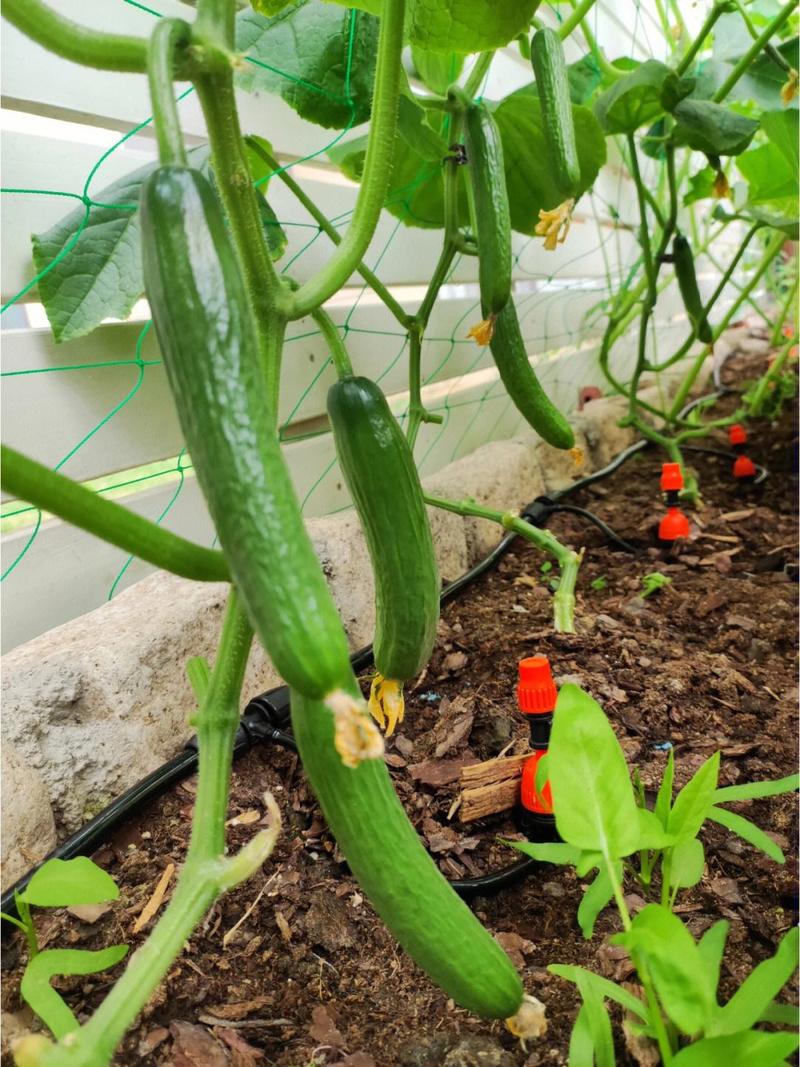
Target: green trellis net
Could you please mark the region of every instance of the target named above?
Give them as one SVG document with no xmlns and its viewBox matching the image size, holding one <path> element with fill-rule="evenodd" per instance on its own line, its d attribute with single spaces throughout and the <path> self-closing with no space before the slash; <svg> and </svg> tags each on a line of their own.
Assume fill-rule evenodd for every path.
<svg viewBox="0 0 800 1067">
<path fill-rule="evenodd" d="M 597 242 L 569 259 L 560 256 L 558 268 L 548 273 L 547 254 L 541 254 L 541 240 L 532 238 L 519 245 L 515 257 L 516 298 L 529 349 L 545 360 L 562 347 L 579 345 L 601 322 L 604 300 L 631 268 L 636 252 L 621 253 L 614 200 L 594 192 L 584 197 L 579 206 Z M 465 336 L 479 309 L 475 285 L 452 293 L 470 298 L 446 335 L 426 334 L 423 358 L 424 384 L 446 381 L 447 385 L 427 406 L 444 417 L 440 425 L 426 425 L 416 453 L 423 476 L 434 457 L 436 467 L 498 436 L 510 437 L 524 428 L 498 380 L 489 375 L 483 390 L 470 389 L 461 397 L 457 385 L 485 365 L 485 352 Z M 113 432 L 116 418 L 141 404 L 144 381 L 160 363 L 148 322 L 144 322 L 132 351 L 112 350 L 107 359 L 77 359 L 42 367 L 14 368 L 3 372 L 8 399 L 13 405 L 15 385 L 32 376 L 94 374 L 106 368 L 130 368 L 130 382 L 104 414 L 66 447 L 53 468 L 70 473 L 70 461 L 102 431 Z M 20 325 L 20 310 L 35 294 L 35 288 L 73 252 L 95 212 L 135 213 L 136 202 L 111 203 L 99 193 L 107 183 L 103 169 L 111 157 L 152 123 L 149 115 L 118 139 L 91 167 L 80 190 L 3 188 L 5 207 L 12 198 L 41 197 L 62 199 L 66 210 L 73 201 L 82 213 L 82 221 L 69 240 L 2 308 L 3 313 L 16 309 L 15 325 Z M 182 449 L 175 455 L 122 470 L 87 482 L 96 492 L 122 497 L 154 486 L 165 491 L 165 501 L 155 521 L 169 525 L 180 509 L 192 469 L 189 455 Z M 320 131 L 320 146 L 281 167 L 284 172 L 326 156 L 363 119 L 352 96 L 353 54 L 360 12 L 350 11 L 343 96 L 248 54 L 245 63 L 294 84 L 299 91 L 323 96 L 345 109 L 350 118 L 340 131 Z M 375 329 L 364 314 L 371 291 L 366 284 L 346 290 L 351 299 L 337 328 L 352 341 L 365 334 L 375 340 L 370 373 L 381 383 L 407 358 L 407 337 L 399 324 L 387 320 L 386 328 Z M 4 558 L 3 580 L 26 583 L 26 568 L 33 568 L 43 523 L 42 513 L 20 501 L 3 504 L 2 531 L 15 536 Z M 281 398 L 288 407 L 281 428 L 281 438 L 295 444 L 327 433 L 318 411 L 306 413 L 307 399 L 319 382 L 333 378 L 329 359 L 308 363 L 307 377 L 293 395 Z M 396 219 L 381 247 L 375 240 L 365 263 L 380 277 L 392 279 L 392 255 L 399 235 L 413 212 L 413 192 L 438 172 L 441 163 L 429 160 L 407 184 L 389 193 Z M 321 227 L 297 203 L 297 214 L 275 219 L 289 239 L 279 269 L 301 276 L 312 249 L 333 246 Z M 316 500 L 338 475 L 332 447 L 314 451 L 316 465 L 301 496 L 303 509 L 317 510 Z M 565 371 L 548 377 L 548 387 L 568 409 L 574 407 L 581 382 Z M 659 43 L 647 39 L 656 29 L 636 4 L 637 16 L 626 45 L 652 53 Z M 295 322 L 288 332 L 284 356 L 287 364 L 316 333 Z M 120 555 L 119 566 L 105 593 L 109 600 L 124 584 L 133 560 Z M 583 277 L 582 264 L 590 256 L 604 264 L 604 275 Z M 465 286 L 463 260 L 457 256 L 447 283 Z M 157 19 L 161 11 L 130 0 L 113 0 Z M 338 231 L 347 230 L 350 210 L 329 220 Z M 256 185 L 278 180 L 277 172 L 260 177 Z M 57 418 L 57 412 L 38 412 L 36 418 Z M 524 320 L 532 301 L 537 313 Z M 71 341 L 70 351 L 80 351 L 80 341 Z M 191 88 L 177 97 L 181 101 L 193 93 Z M 433 265 L 421 263 L 420 275 Z M 563 296 L 574 291 L 575 303 Z"/>
</svg>

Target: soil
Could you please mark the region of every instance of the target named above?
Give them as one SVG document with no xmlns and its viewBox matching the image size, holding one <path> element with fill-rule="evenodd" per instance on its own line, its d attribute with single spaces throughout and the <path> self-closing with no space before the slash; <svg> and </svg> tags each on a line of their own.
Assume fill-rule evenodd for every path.
<svg viewBox="0 0 800 1067">
<path fill-rule="evenodd" d="M 510 812 L 464 826 L 453 811 L 460 765 L 526 749 L 527 727 L 515 710 L 516 661 L 535 652 L 549 655 L 557 680 L 575 680 L 602 702 L 626 753 L 648 790 L 657 788 L 671 744 L 680 786 L 715 749 L 722 749 L 720 784 L 783 777 L 797 769 L 796 578 L 797 429 L 791 410 L 776 425 L 753 426 L 750 455 L 772 472 L 764 486 L 735 485 L 726 459 L 692 454 L 705 505 L 692 516 L 692 535 L 678 554 L 657 547 L 654 529 L 664 510 L 657 485 L 662 457 L 655 450 L 639 454 L 609 478 L 570 499 L 592 510 L 638 548 L 635 558 L 608 545 L 600 532 L 575 515 L 556 516 L 549 527 L 566 543 L 587 548 L 579 579 L 576 635 L 553 634 L 550 595 L 541 553 L 519 540 L 495 569 L 445 608 L 433 661 L 408 694 L 406 719 L 386 752 L 399 796 L 446 876 L 475 877 L 518 858 L 497 836 L 521 836 Z M 525 1053 L 500 1023 L 484 1022 L 454 1007 L 403 954 L 364 899 L 331 840 L 294 754 L 263 746 L 236 762 L 230 806 L 232 851 L 250 839 L 264 813 L 263 792 L 270 789 L 282 809 L 285 831 L 264 870 L 215 905 L 125 1040 L 116 1063 L 183 1067 L 335 1064 L 353 1067 L 504 1067 L 564 1064 L 578 1003 L 573 987 L 545 970 L 549 963 L 578 963 L 618 981 L 631 977 L 630 961 L 607 940 L 619 928 L 615 909 L 602 912 L 592 940 L 583 940 L 575 916 L 585 883 L 567 868 L 542 866 L 525 880 L 471 906 L 517 962 L 527 989 L 547 1004 L 548 1033 Z M 681 892 L 677 909 L 696 937 L 721 916 L 731 923 L 720 988 L 725 999 L 795 921 L 797 810 L 794 795 L 733 805 L 767 831 L 788 856 L 780 866 L 714 823 L 703 827 L 707 872 L 697 888 Z M 94 857 L 119 882 L 120 899 L 87 922 L 64 910 L 38 913 L 42 944 L 90 948 L 143 941 L 131 929 L 169 864 L 179 867 L 187 846 L 195 785 L 192 778 L 130 820 Z M 55 982 L 80 1019 L 92 1013 L 120 971 Z M 24 945 L 14 937 L 4 948 L 3 1008 L 17 1013 Z M 759 372 L 751 357 L 734 357 L 723 372 L 735 382 Z M 656 570 L 672 583 L 642 600 L 642 576 Z M 618 1063 L 635 1064 L 623 1040 L 614 1012 Z M 643 891 L 631 883 L 627 901 L 634 911 L 643 905 Z M 735 402 L 726 396 L 714 410 L 726 414 Z M 708 443 L 728 447 L 723 433 Z"/>
</svg>

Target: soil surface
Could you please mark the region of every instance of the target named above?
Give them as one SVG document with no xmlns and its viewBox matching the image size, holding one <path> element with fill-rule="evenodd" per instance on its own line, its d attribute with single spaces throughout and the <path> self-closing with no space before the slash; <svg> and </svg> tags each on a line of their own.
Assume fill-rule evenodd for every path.
<svg viewBox="0 0 800 1067">
<path fill-rule="evenodd" d="M 527 727 L 515 710 L 517 661 L 536 652 L 549 655 L 557 680 L 578 682 L 603 704 L 628 758 L 649 791 L 658 787 L 670 744 L 676 756 L 676 785 L 681 786 L 713 751 L 722 749 L 720 784 L 783 777 L 797 769 L 796 606 L 797 428 L 790 410 L 777 425 L 752 427 L 750 455 L 772 472 L 763 486 L 734 485 L 727 459 L 692 454 L 705 505 L 692 515 L 691 536 L 678 555 L 657 547 L 654 528 L 664 511 L 658 484 L 662 457 L 655 450 L 641 453 L 604 481 L 569 498 L 596 513 L 638 549 L 635 558 L 608 545 L 602 534 L 577 516 L 557 515 L 549 526 L 564 542 L 587 548 L 578 583 L 577 635 L 553 634 L 551 598 L 541 553 L 518 540 L 495 569 L 445 608 L 433 660 L 408 693 L 406 719 L 386 752 L 399 796 L 446 877 L 473 877 L 504 866 L 519 858 L 497 836 L 521 836 L 510 812 L 464 826 L 454 811 L 459 767 L 501 754 L 526 751 Z M 578 1001 L 573 986 L 546 972 L 548 963 L 579 963 L 619 982 L 631 976 L 631 962 L 607 940 L 619 927 L 614 908 L 600 914 L 592 941 L 583 939 L 575 918 L 585 883 L 571 869 L 544 866 L 498 895 L 474 898 L 471 906 L 519 965 L 526 988 L 547 1004 L 548 1033 L 525 1053 L 500 1023 L 486 1023 L 454 1007 L 401 952 L 349 876 L 293 753 L 262 746 L 236 762 L 230 806 L 229 848 L 237 849 L 252 836 L 264 814 L 263 792 L 270 789 L 281 807 L 285 829 L 266 868 L 215 905 L 122 1045 L 116 1063 L 186 1067 L 347 1065 L 351 1067 L 504 1067 L 564 1064 Z M 714 823 L 703 828 L 707 870 L 698 887 L 680 893 L 677 909 L 696 936 L 722 916 L 731 922 L 720 987 L 725 998 L 795 922 L 796 798 L 784 796 L 732 806 L 764 828 L 788 856 L 780 866 Z M 87 948 L 141 943 L 153 921 L 137 934 L 133 927 L 168 866 L 180 867 L 188 841 L 195 786 L 191 778 L 127 823 L 94 857 L 120 884 L 120 900 L 83 919 L 62 910 L 38 913 L 42 945 Z M 56 982 L 80 1019 L 93 1012 L 120 971 Z M 14 937 L 5 945 L 3 1009 L 25 1016 L 18 991 L 25 946 Z M 723 371 L 734 382 L 759 372 L 752 358 L 734 357 Z M 643 576 L 657 570 L 672 582 L 645 600 L 640 597 Z M 614 1011 L 618 1063 L 636 1063 L 627 1049 Z M 643 891 L 631 882 L 627 900 L 633 911 L 644 905 Z M 717 403 L 714 413 L 727 413 L 735 402 L 728 396 Z M 703 443 L 728 448 L 724 433 Z"/>
</svg>

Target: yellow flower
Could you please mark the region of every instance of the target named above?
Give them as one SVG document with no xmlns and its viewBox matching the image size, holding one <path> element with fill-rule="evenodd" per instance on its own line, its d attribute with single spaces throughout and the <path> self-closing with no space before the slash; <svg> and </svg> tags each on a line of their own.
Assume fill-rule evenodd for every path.
<svg viewBox="0 0 800 1067">
<path fill-rule="evenodd" d="M 471 327 L 468 333 L 467 337 L 475 340 L 478 345 L 485 346 L 491 342 L 493 336 L 495 316 L 491 315 L 486 319 Z"/>
<path fill-rule="evenodd" d="M 798 81 L 799 75 L 796 69 L 792 68 L 789 73 L 786 81 L 782 87 L 780 93 L 781 102 L 787 107 L 793 101 L 798 92 Z"/>
<path fill-rule="evenodd" d="M 386 736 L 391 736 L 398 722 L 403 721 L 404 711 L 403 682 L 384 678 L 381 674 L 377 673 L 372 682 L 368 707 L 371 714 L 382 727 L 386 729 Z"/>
<path fill-rule="evenodd" d="M 335 726 L 334 745 L 344 765 L 351 768 L 356 768 L 362 760 L 381 758 L 384 750 L 383 738 L 377 728 L 365 713 L 363 700 L 355 698 L 340 689 L 328 695 L 324 703 L 333 713 Z"/>
<path fill-rule="evenodd" d="M 722 199 L 730 196 L 730 189 L 728 181 L 724 172 L 720 169 L 716 173 L 713 185 L 713 194 L 716 199 Z"/>
<path fill-rule="evenodd" d="M 555 250 L 557 245 L 565 241 L 569 231 L 572 212 L 575 202 L 573 197 L 558 205 L 555 209 L 547 211 L 543 209 L 539 211 L 539 220 L 535 228 L 535 234 L 545 238 L 544 245 L 545 250 Z"/>
</svg>

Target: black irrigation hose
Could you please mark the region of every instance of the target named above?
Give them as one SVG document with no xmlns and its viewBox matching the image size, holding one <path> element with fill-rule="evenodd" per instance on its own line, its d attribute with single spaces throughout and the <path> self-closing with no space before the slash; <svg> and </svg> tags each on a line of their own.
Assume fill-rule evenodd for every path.
<svg viewBox="0 0 800 1067">
<path fill-rule="evenodd" d="M 192 773 L 197 766 L 197 740 L 191 737 L 182 751 L 124 793 L 61 844 L 6 891 L 0 897 L 0 911 L 16 915 L 14 895 L 24 889 L 37 869 L 50 858 L 67 859 L 91 853 L 101 846 L 109 832 L 147 800 L 153 799 Z M 290 731 L 289 688 L 281 686 L 253 698 L 245 707 L 234 745 L 234 758 L 243 754 L 255 744 L 271 742 L 296 752 L 296 745 Z M 615 543 L 627 551 L 636 551 L 593 513 L 573 505 L 559 504 L 563 498 L 611 475 L 635 454 L 649 447 L 652 443 L 643 438 L 621 452 L 605 467 L 548 496 L 539 497 L 521 511 L 521 516 L 536 526 L 545 527 L 548 516 L 558 511 L 570 511 L 589 519 Z M 449 880 L 456 892 L 465 897 L 491 893 L 508 887 L 541 863 L 529 857 L 491 873 L 477 878 Z M 443 588 L 440 602 L 448 602 L 487 571 L 493 568 L 517 538 L 516 533 L 508 533 L 489 554 L 466 573 Z M 372 665 L 372 646 L 366 646 L 351 657 L 352 668 L 357 673 Z M 735 454 L 697 446 L 684 446 L 687 450 L 711 453 L 733 459 Z M 706 396 L 692 402 L 682 411 L 681 416 L 710 397 Z M 760 467 L 756 485 L 768 476 L 766 468 Z M 721 390 L 712 395 L 716 397 L 731 390 Z"/>
</svg>

